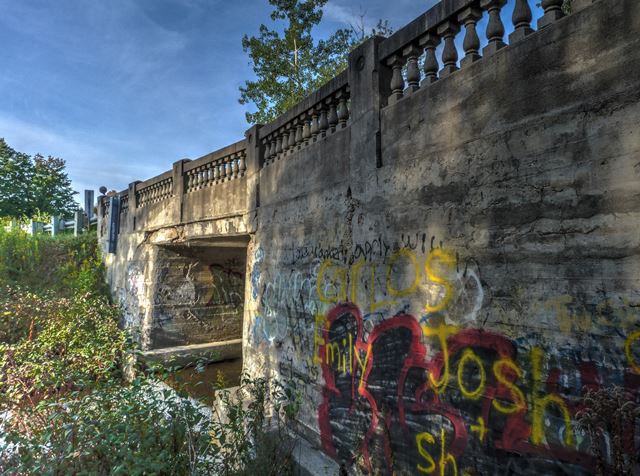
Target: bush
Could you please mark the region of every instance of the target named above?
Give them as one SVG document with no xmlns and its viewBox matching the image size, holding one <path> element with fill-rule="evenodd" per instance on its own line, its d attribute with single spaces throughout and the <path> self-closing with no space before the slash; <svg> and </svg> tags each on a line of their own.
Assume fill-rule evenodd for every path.
<svg viewBox="0 0 640 476">
<path fill-rule="evenodd" d="M 0 411 L 9 410 L 16 415 L 41 400 L 66 391 L 88 388 L 97 383 L 119 377 L 119 363 L 126 350 L 126 337 L 118 327 L 119 310 L 108 303 L 104 297 L 90 294 L 77 294 L 70 298 L 57 297 L 51 293 L 36 294 L 17 288 L 5 287 L 0 298 L 0 313 L 2 317 L 1 335 L 5 343 L 0 343 Z"/>
<path fill-rule="evenodd" d="M 291 391 L 262 379 L 242 378 L 240 387 L 235 391 L 216 389 L 213 418 L 180 390 L 176 392 L 159 381 L 171 378 L 171 371 L 164 369 L 138 369 L 138 377 L 129 382 L 124 379 L 123 364 L 138 353 L 134 344 L 118 326 L 120 311 L 109 302 L 103 282 L 103 270 L 94 234 L 75 237 L 30 237 L 24 233 L 0 231 L 0 474 L 155 474 L 278 475 L 290 473 L 290 458 L 293 446 L 284 443 L 284 420 L 294 411 L 296 399 Z"/>
<path fill-rule="evenodd" d="M 65 235 L 54 237 L 47 235 L 39 235 L 31 236 L 20 230 L 7 231 L 0 227 L 0 285 L 19 285 L 37 291 L 49 291 L 68 296 L 78 291 L 99 293 L 107 295 L 107 290 L 104 281 L 104 267 L 99 255 L 98 245 L 95 233 L 88 233 L 77 236 Z"/>
<path fill-rule="evenodd" d="M 132 383 L 125 385 L 113 381 L 95 388 L 87 393 L 72 393 L 56 401 L 42 401 L 35 410 L 35 414 L 47 422 L 35 432 L 9 432 L 5 438 L 17 451 L 5 450 L 4 465 L 20 474 L 105 474 L 120 475 L 165 474 L 169 475 L 210 474 L 212 449 L 208 417 L 189 401 L 181 398 L 173 391 L 161 388 L 148 379 L 135 379 Z"/>
</svg>

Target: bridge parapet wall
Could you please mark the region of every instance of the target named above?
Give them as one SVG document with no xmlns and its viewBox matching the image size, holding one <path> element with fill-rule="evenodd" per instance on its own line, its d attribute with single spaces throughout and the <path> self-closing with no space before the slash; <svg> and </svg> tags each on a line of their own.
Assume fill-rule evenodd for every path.
<svg viewBox="0 0 640 476">
<path fill-rule="evenodd" d="M 586 392 L 620 387 L 638 405 L 640 378 L 640 237 L 640 128 L 640 4 L 634 0 L 574 0 L 572 14 L 564 15 L 561 0 L 545 0 L 537 10 L 532 0 L 445 0 L 388 39 L 374 37 L 351 53 L 348 70 L 270 125 L 252 127 L 241 144 L 194 162 L 178 162 L 171 176 L 184 178 L 180 219 L 171 206 L 166 219 L 146 218 L 124 234 L 109 270 L 128 304 L 137 290 L 141 309 L 153 301 L 153 292 L 123 282 L 137 262 L 144 281 L 152 288 L 158 246 L 180 247 L 198 239 L 242 236 L 248 246 L 245 272 L 243 338 L 245 367 L 256 374 L 266 372 L 295 384 L 302 398 L 296 429 L 338 462 L 372 472 L 404 474 L 594 474 L 598 464 L 591 438 L 578 424 L 578 413 L 589 406 Z M 629 465 L 637 455 L 640 423 L 634 416 L 623 425 L 622 452 Z M 238 177 L 217 184 L 217 161 L 237 161 Z M 615 474 L 611 458 L 603 463 L 608 474 Z"/>
</svg>

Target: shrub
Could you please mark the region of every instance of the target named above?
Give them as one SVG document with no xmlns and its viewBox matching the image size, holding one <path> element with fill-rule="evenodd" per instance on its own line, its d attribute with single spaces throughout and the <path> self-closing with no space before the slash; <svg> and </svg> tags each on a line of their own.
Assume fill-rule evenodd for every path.
<svg viewBox="0 0 640 476">
<path fill-rule="evenodd" d="M 138 376 L 128 383 L 123 377 L 122 364 L 137 353 L 135 345 L 118 326 L 120 311 L 109 302 L 103 282 L 103 271 L 94 234 L 75 237 L 30 237 L 24 233 L 0 231 L 0 474 L 157 474 L 278 475 L 290 473 L 290 457 L 294 447 L 285 439 L 284 422 L 296 409 L 295 393 L 266 379 L 242 377 L 240 387 L 233 391 L 216 388 L 213 417 L 180 390 L 176 392 L 159 381 L 170 378 L 172 371 L 164 369 L 138 369 Z"/>
<path fill-rule="evenodd" d="M 68 296 L 78 291 L 100 293 L 106 295 L 107 291 L 104 281 L 104 268 L 99 255 L 99 249 L 95 233 L 88 233 L 77 236 L 65 235 L 54 237 L 43 235 L 31 236 L 20 230 L 7 231 L 0 227 L 0 285 L 18 285 L 37 291 L 51 291 Z"/>
</svg>

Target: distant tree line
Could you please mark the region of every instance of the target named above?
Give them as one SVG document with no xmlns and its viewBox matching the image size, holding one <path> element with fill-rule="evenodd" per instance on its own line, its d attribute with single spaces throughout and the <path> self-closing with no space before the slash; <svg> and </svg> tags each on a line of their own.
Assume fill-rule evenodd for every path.
<svg viewBox="0 0 640 476">
<path fill-rule="evenodd" d="M 37 154 L 33 156 L 17 151 L 10 147 L 4 139 L 0 137 L 0 219 L 26 219 L 47 217 L 55 215 L 66 216 L 79 208 L 73 198 L 76 193 L 71 189 L 71 181 L 67 174 L 65 161 L 59 158 Z"/>
</svg>

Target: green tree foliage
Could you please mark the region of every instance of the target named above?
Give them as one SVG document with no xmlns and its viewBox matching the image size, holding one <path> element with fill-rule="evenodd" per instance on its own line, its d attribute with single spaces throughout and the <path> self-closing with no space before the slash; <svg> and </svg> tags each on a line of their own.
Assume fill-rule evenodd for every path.
<svg viewBox="0 0 640 476">
<path fill-rule="evenodd" d="M 27 154 L 16 151 L 9 146 L 4 139 L 0 138 L 0 218 L 32 218 L 43 215 L 67 215 L 75 210 L 77 206 L 73 199 L 75 193 L 71 187 L 71 182 L 65 169 L 65 160 L 50 156 L 46 158 L 39 154 L 32 157 Z"/>
<path fill-rule="evenodd" d="M 268 0 L 274 8 L 270 16 L 273 22 L 283 21 L 285 25 L 282 32 L 261 24 L 258 37 L 245 35 L 242 41 L 243 49 L 249 55 L 256 79 L 247 81 L 240 88 L 241 95 L 239 100 L 240 104 L 254 104 L 257 110 L 255 113 L 247 112 L 246 116 L 248 123 L 268 123 L 303 99 L 310 93 L 345 69 L 349 52 L 368 37 L 378 34 L 386 35 L 392 32 L 387 22 L 379 21 L 377 27 L 367 33 L 362 16 L 360 24 L 339 29 L 326 39 L 315 41 L 312 35 L 313 28 L 320 23 L 323 13 L 322 9 L 328 0 Z"/>
<path fill-rule="evenodd" d="M 286 441 L 285 420 L 295 417 L 301 397 L 293 389 L 262 378 L 243 376 L 237 391 L 221 390 L 222 385 L 204 378 L 204 362 L 198 362 L 194 369 L 203 376 L 196 384 L 210 388 L 215 410 L 213 416 L 187 397 L 172 368 L 136 360 L 139 351 L 129 335 L 119 327 L 122 310 L 110 303 L 103 285 L 104 272 L 95 235 L 50 237 L 42 236 L 31 237 L 18 230 L 6 231 L 0 227 L 0 475 L 143 475 L 292 475 L 291 460 L 295 440 Z M 175 390 L 161 383 L 171 380 Z"/>
</svg>

